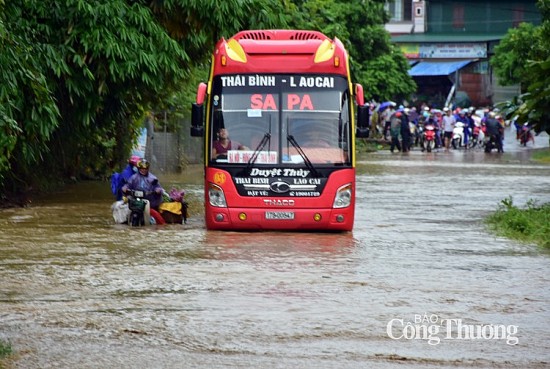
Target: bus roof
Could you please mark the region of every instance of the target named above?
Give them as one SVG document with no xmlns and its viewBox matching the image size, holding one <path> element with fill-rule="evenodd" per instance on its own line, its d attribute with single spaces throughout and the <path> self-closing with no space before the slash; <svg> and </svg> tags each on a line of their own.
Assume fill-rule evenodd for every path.
<svg viewBox="0 0 550 369">
<path fill-rule="evenodd" d="M 308 73 L 337 74 L 348 76 L 348 66 L 347 53 L 341 41 L 336 38 L 332 39 L 317 31 L 297 30 L 249 30 L 239 32 L 227 40 L 222 38 L 216 46 L 214 57 L 214 74 L 250 73 Z"/>
</svg>

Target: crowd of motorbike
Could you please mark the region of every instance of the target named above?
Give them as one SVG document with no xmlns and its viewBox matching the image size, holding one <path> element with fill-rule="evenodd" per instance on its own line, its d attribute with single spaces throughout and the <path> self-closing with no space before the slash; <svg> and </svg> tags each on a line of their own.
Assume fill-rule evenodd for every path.
<svg viewBox="0 0 550 369">
<path fill-rule="evenodd" d="M 371 104 L 371 132 L 376 132 L 375 136 L 381 137 L 388 141 L 396 140 L 392 129 L 392 123 L 398 120 L 401 125 L 400 144 L 398 148 L 404 152 L 418 146 L 422 152 L 429 152 L 444 147 L 444 136 L 443 117 L 449 108 L 439 109 L 422 106 L 419 110 L 415 107 L 408 108 L 401 106 L 397 107 L 393 102 L 379 105 Z M 471 108 L 455 108 L 452 112 L 455 121 L 450 139 L 450 145 L 454 150 L 465 149 L 483 149 L 487 154 L 494 150 L 503 151 L 501 143 L 504 138 L 503 132 L 505 127 L 514 124 L 516 129 L 516 137 L 522 146 L 526 146 L 530 140 L 534 143 L 534 136 L 528 123 L 521 125 L 513 120 L 504 120 L 497 109 L 478 109 Z M 498 132 L 492 132 L 489 120 L 498 121 Z"/>
</svg>

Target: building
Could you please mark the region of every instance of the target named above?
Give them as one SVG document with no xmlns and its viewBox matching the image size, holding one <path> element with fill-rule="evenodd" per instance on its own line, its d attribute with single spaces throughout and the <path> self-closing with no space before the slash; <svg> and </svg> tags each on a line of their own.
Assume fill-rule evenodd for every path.
<svg viewBox="0 0 550 369">
<path fill-rule="evenodd" d="M 461 106 L 488 106 L 500 101 L 508 100 L 519 93 L 519 86 L 500 86 L 488 62 L 494 54 L 494 48 L 512 27 L 516 27 L 523 22 L 529 22 L 537 25 L 541 23 L 541 15 L 536 6 L 536 0 L 460 0 L 395 0 L 386 5 L 392 17 L 389 23 L 385 26 L 392 36 L 392 41 L 399 46 L 409 60 L 411 67 L 409 73 L 417 83 L 418 87 L 415 104 L 425 102 L 432 106 L 440 107 L 451 103 Z"/>
</svg>

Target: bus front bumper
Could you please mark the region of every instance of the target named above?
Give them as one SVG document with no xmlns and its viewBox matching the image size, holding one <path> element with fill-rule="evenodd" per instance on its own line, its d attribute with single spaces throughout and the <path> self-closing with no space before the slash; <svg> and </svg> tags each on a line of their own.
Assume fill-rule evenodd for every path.
<svg viewBox="0 0 550 369">
<path fill-rule="evenodd" d="M 353 208 L 349 207 L 340 209 L 279 209 L 267 208 L 263 209 L 241 208 L 219 208 L 211 207 L 206 210 L 206 225 L 208 229 L 229 230 L 303 230 L 332 231 L 349 231 L 353 228 L 354 216 Z"/>
</svg>

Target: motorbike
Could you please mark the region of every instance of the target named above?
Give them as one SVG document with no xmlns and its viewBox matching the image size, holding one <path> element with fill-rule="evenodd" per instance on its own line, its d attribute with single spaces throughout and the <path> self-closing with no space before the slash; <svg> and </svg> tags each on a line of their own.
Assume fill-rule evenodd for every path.
<svg viewBox="0 0 550 369">
<path fill-rule="evenodd" d="M 116 201 L 111 207 L 112 213 L 116 224 L 127 224 L 134 227 L 145 226 L 164 222 L 159 213 L 151 209 L 149 201 L 144 197 L 151 193 L 137 190 L 128 190 L 122 200 Z"/>
<path fill-rule="evenodd" d="M 433 124 L 426 124 L 422 133 L 422 151 L 426 150 L 427 152 L 431 152 L 436 146 L 436 133 L 435 128 Z"/>
<path fill-rule="evenodd" d="M 453 134 L 451 143 L 453 148 L 454 149 L 458 149 L 464 146 L 465 146 L 465 130 L 468 129 L 465 124 L 461 122 L 457 122 L 453 130 Z"/>
<path fill-rule="evenodd" d="M 534 136 L 529 125 L 529 123 L 525 123 L 521 128 L 521 130 L 519 134 L 519 137 L 520 145 L 525 146 L 526 146 L 529 141 L 535 142 L 534 140 Z"/>
<path fill-rule="evenodd" d="M 495 135 L 487 135 L 485 136 L 485 140 L 484 149 L 485 153 L 491 153 L 493 149 L 498 149 L 497 142 L 497 136 Z"/>
<path fill-rule="evenodd" d="M 130 190 L 126 193 L 128 194 L 127 201 L 130 212 L 128 216 L 128 225 L 134 226 L 142 226 L 147 225 L 156 224 L 155 219 L 151 217 L 151 212 L 149 200 L 145 199 L 145 196 L 149 195 L 153 192 L 148 192 L 136 190 Z"/>
<path fill-rule="evenodd" d="M 189 216 L 188 209 L 188 203 L 183 199 L 185 191 L 173 189 L 170 194 L 166 193 L 163 194 L 164 201 L 159 205 L 159 211 L 151 208 L 150 202 L 145 198 L 153 193 L 149 191 L 133 190 L 128 190 L 125 197 L 121 200 L 114 203 L 111 207 L 115 223 L 120 224 L 127 224 L 131 226 L 136 227 L 167 223 L 174 224 L 187 224 L 187 220 Z"/>
<path fill-rule="evenodd" d="M 471 146 L 472 148 L 477 147 L 483 147 L 485 143 L 485 132 L 481 124 L 482 123 L 476 122 L 473 129 L 472 136 Z"/>
</svg>

